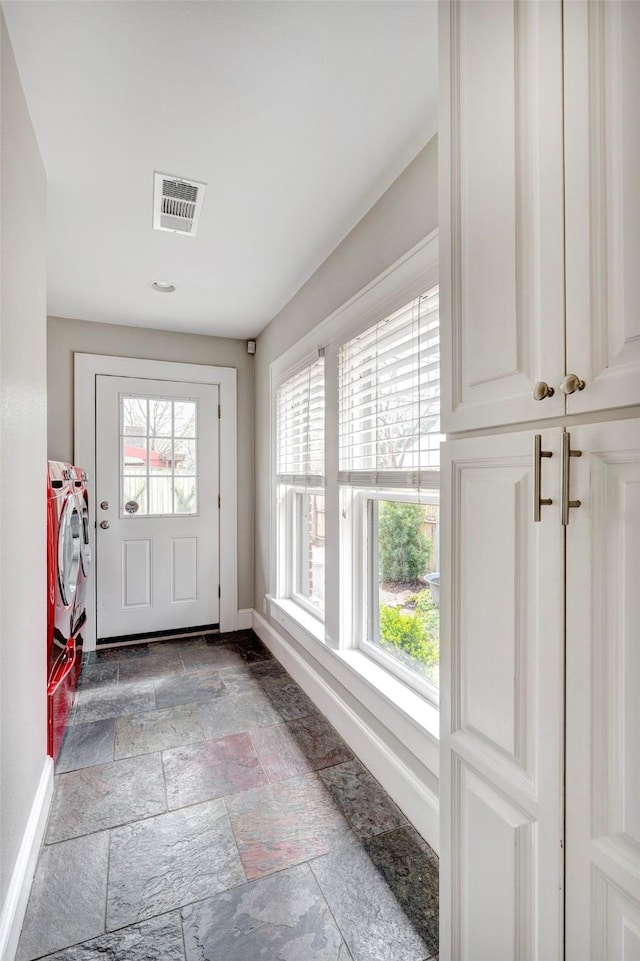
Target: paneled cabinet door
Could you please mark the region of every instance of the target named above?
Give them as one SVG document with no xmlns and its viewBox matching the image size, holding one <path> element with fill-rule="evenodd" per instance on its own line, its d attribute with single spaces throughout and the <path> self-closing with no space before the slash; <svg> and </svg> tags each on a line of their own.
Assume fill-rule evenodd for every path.
<svg viewBox="0 0 640 961">
<path fill-rule="evenodd" d="M 559 502 L 561 430 L 555 428 L 541 433 L 541 450 L 553 453 L 540 459 L 541 490 L 537 492 L 533 433 L 527 432 L 453 441 L 443 445 L 441 597 L 443 631 L 441 660 L 440 899 L 440 958 L 444 961 L 555 961 L 562 959 L 564 650 L 564 547 Z M 534 499 L 552 500 L 540 507 L 541 522 L 534 522 Z"/>
<path fill-rule="evenodd" d="M 582 457 L 572 459 L 571 496 L 581 501 L 581 508 L 572 511 L 567 532 L 567 614 L 566 961 L 636 961 L 640 956 L 640 423 L 639 419 L 577 427 L 571 433 L 571 447 L 582 451 Z"/>
<path fill-rule="evenodd" d="M 572 0 L 564 5 L 566 202 L 567 368 L 587 383 L 584 389 L 568 395 L 568 414 L 640 404 L 640 128 L 640 3 L 615 0 Z"/>
<path fill-rule="evenodd" d="M 565 398 L 558 388 L 564 374 L 564 309 L 562 7 L 560 0 L 527 4 L 510 0 L 465 0 L 439 4 L 440 108 L 439 152 L 442 343 L 442 422 L 445 433 L 563 415 Z M 555 394 L 538 401 L 532 396 L 537 381 L 555 387 Z"/>
</svg>

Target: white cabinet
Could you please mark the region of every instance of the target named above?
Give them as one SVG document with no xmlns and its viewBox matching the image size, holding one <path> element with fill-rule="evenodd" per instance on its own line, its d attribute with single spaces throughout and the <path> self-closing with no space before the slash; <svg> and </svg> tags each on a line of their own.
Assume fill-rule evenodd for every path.
<svg viewBox="0 0 640 961">
<path fill-rule="evenodd" d="M 441 961 L 640 961 L 640 421 L 640 2 L 586 0 L 463 0 L 440 3 L 441 299 L 443 426 L 447 433 L 442 474 L 441 861 Z M 533 517 L 536 433 L 541 439 L 542 499 L 539 524 Z M 560 385 L 570 373 L 585 385 L 565 394 Z M 537 381 L 554 389 L 549 397 L 533 399 Z M 563 499 L 581 504 L 567 509 L 568 527 L 562 523 Z M 565 444 L 582 456 L 566 457 Z"/>
<path fill-rule="evenodd" d="M 542 432 L 542 450 L 554 449 L 554 456 L 543 460 L 542 492 L 555 503 L 543 509 L 543 523 L 532 523 L 535 474 L 533 459 L 534 435 L 530 431 L 447 443 L 442 450 L 442 487 L 448 491 L 441 514 L 441 528 L 450 532 L 441 544 L 441 590 L 442 630 L 441 676 L 446 678 L 446 696 L 441 697 L 440 862 L 441 958 L 450 961 L 512 961 L 518 959 L 558 960 L 562 936 L 563 745 L 564 683 L 563 609 L 564 605 L 563 539 L 560 535 L 558 498 L 560 429 Z"/>
<path fill-rule="evenodd" d="M 573 511 L 567 533 L 567 606 L 566 853 L 566 961 L 636 961 L 640 956 L 640 419 L 575 427 L 571 433 L 572 446 L 583 451 L 581 459 L 573 460 L 571 484 L 574 495 L 582 501 L 580 509 Z"/>
<path fill-rule="evenodd" d="M 441 315 L 449 321 L 443 326 L 442 423 L 448 433 L 637 404 L 640 376 L 640 179 L 637 173 L 640 163 L 640 4 L 608 0 L 550 0 L 519 3 L 512 0 L 462 0 L 440 3 L 440 67 Z M 570 372 L 587 385 L 566 397 L 559 386 Z M 539 402 L 532 396 L 536 382 L 545 383 L 555 392 Z"/>
</svg>

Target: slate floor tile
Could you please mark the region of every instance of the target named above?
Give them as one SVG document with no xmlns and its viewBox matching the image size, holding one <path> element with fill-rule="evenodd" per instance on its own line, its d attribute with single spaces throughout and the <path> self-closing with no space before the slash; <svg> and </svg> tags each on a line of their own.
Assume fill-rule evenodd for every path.
<svg viewBox="0 0 640 961">
<path fill-rule="evenodd" d="M 278 676 L 281 677 L 289 677 L 285 669 L 275 658 L 260 660 L 250 660 L 246 662 L 250 670 L 255 677 L 259 679 Z"/>
<path fill-rule="evenodd" d="M 171 677 L 159 678 L 154 682 L 155 686 L 156 702 L 158 708 L 172 707 L 181 704 L 187 704 L 207 701 L 227 695 L 226 689 L 219 673 L 214 670 L 209 670 Z"/>
<path fill-rule="evenodd" d="M 119 665 L 117 660 L 109 661 L 89 661 L 84 657 L 81 673 L 78 682 L 78 690 L 88 686 L 96 688 L 111 684 L 116 684 L 118 680 Z"/>
<path fill-rule="evenodd" d="M 319 772 L 320 777 L 356 834 L 363 838 L 389 831 L 407 824 L 407 820 L 399 809 L 375 779 L 358 760 L 354 759 L 325 769 Z"/>
<path fill-rule="evenodd" d="M 276 678 L 267 676 L 263 685 L 265 692 L 284 721 L 288 721 L 319 713 L 318 709 L 297 683 L 285 677 L 280 681 Z"/>
<path fill-rule="evenodd" d="M 251 735 L 255 748 L 271 781 L 286 779 L 312 770 L 316 770 L 351 759 L 353 755 L 329 723 L 321 715 L 310 715 L 303 718 L 259 730 L 252 731 Z"/>
<path fill-rule="evenodd" d="M 308 866 L 300 865 L 267 878 L 255 881 L 182 909 L 187 961 L 346 961 L 350 956 L 326 903 Z"/>
<path fill-rule="evenodd" d="M 138 681 L 168 679 L 184 674 L 184 667 L 180 655 L 176 653 L 159 656 L 152 654 L 146 657 L 138 659 L 133 658 L 119 663 L 119 679 L 121 683 L 128 680 L 134 680 Z"/>
<path fill-rule="evenodd" d="M 149 651 L 152 656 L 172 656 L 177 653 L 180 657 L 186 651 L 196 650 L 205 647 L 205 641 L 203 636 L 194 637 L 176 638 L 172 640 L 160 640 L 149 643 Z"/>
<path fill-rule="evenodd" d="M 276 724 L 282 719 L 261 690 L 257 690 L 249 693 L 229 694 L 223 698 L 199 704 L 199 712 L 206 738 L 218 738 L 231 734 L 246 732 L 255 728 Z"/>
<path fill-rule="evenodd" d="M 118 661 L 145 656 L 149 654 L 149 645 L 146 643 L 137 643 L 135 644 L 124 644 L 112 647 L 108 647 L 100 648 L 95 651 L 88 654 L 90 661 L 100 662 L 113 660 Z"/>
<path fill-rule="evenodd" d="M 111 832 L 109 879 L 107 899 L 107 930 L 113 930 L 213 895 L 244 882 L 245 876 L 239 859 L 224 802 L 215 800 L 126 825 Z"/>
<path fill-rule="evenodd" d="M 98 688 L 83 688 L 78 692 L 76 704 L 72 718 L 72 723 L 79 723 L 98 720 L 123 715 L 135 714 L 154 709 L 156 705 L 153 682 L 129 680 L 115 685 L 110 685 Z"/>
<path fill-rule="evenodd" d="M 311 862 L 311 867 L 353 956 L 354 961 L 421 961 L 436 954 L 438 947 L 437 892 L 437 858 L 416 834 L 403 828 L 352 847 L 347 858 L 341 851 L 334 851 Z M 436 898 L 433 902 L 434 886 Z"/>
<path fill-rule="evenodd" d="M 225 800 L 247 878 L 254 879 L 294 865 L 326 852 L 352 839 L 350 829 L 316 774 L 312 774 L 269 785 L 229 797 Z"/>
<path fill-rule="evenodd" d="M 197 710 L 196 705 L 179 705 L 174 707 L 118 718 L 115 723 L 115 758 L 123 758 L 147 754 L 204 740 L 204 734 Z"/>
<path fill-rule="evenodd" d="M 405 827 L 365 840 L 363 845 L 376 869 L 387 882 L 394 895 L 435 956 L 438 952 L 439 887 L 439 860 L 436 854 L 411 825 L 407 823 Z"/>
<path fill-rule="evenodd" d="M 233 642 L 238 648 L 243 659 L 248 663 L 253 663 L 258 661 L 273 660 L 273 655 L 253 632 L 249 631 L 246 635 L 236 637 Z"/>
<path fill-rule="evenodd" d="M 77 838 L 44 848 L 39 856 L 17 954 L 16 961 L 30 961 L 101 934 L 105 929 L 105 904 L 107 884 L 108 850 L 108 831 L 88 837 Z"/>
<path fill-rule="evenodd" d="M 166 800 L 161 758 L 159 754 L 150 754 L 142 757 L 119 760 L 110 763 L 61 774 L 56 777 L 56 784 L 46 838 L 47 844 L 101 830 L 139 818 L 144 818 L 166 811 Z"/>
<path fill-rule="evenodd" d="M 66 731 L 63 743 L 55 768 L 57 774 L 105 763 L 113 760 L 114 754 L 115 718 L 107 718 L 102 720 L 69 725 Z"/>
<path fill-rule="evenodd" d="M 47 956 L 43 961 L 161 961 L 185 961 L 183 934 L 180 914 L 176 911 L 136 924 L 85 942 L 62 952 Z"/>
<path fill-rule="evenodd" d="M 220 670 L 238 667 L 245 663 L 242 658 L 239 651 L 235 645 L 208 645 L 204 644 L 199 648 L 183 651 L 181 657 L 186 671 L 190 673 L 208 669 Z"/>
<path fill-rule="evenodd" d="M 216 740 L 208 740 L 201 744 L 164 751 L 163 757 L 168 805 L 172 809 L 254 788 L 267 782 L 267 778 L 249 737 L 245 734 L 236 734 Z"/>
</svg>

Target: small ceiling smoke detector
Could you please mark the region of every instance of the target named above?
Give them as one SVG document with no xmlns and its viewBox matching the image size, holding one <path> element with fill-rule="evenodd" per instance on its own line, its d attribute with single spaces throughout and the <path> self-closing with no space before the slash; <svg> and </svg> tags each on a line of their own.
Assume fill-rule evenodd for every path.
<svg viewBox="0 0 640 961">
<path fill-rule="evenodd" d="M 154 183 L 153 228 L 155 229 L 195 236 L 197 229 L 206 187 L 206 184 L 156 172 L 154 172 Z"/>
<path fill-rule="evenodd" d="M 166 293 L 170 293 L 175 291 L 176 289 L 175 285 L 169 282 L 161 281 L 156 281 L 151 283 L 152 288 L 160 292 Z"/>
</svg>

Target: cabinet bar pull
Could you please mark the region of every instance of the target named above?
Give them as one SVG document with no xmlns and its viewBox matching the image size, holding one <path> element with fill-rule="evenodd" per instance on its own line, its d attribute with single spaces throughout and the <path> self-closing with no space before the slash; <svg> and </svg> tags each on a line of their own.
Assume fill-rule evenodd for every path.
<svg viewBox="0 0 640 961">
<path fill-rule="evenodd" d="M 570 457 L 581 457 L 582 451 L 571 449 L 570 432 L 564 431 L 562 437 L 562 473 L 561 482 L 562 492 L 561 515 L 561 522 L 563 526 L 568 526 L 569 522 L 569 512 L 571 508 L 577 508 L 581 506 L 581 500 L 570 500 Z"/>
<path fill-rule="evenodd" d="M 552 452 L 542 450 L 542 438 L 540 434 L 535 434 L 534 440 L 534 522 L 541 522 L 541 507 L 551 505 L 553 499 L 541 497 L 541 462 L 542 457 L 549 458 L 553 457 Z"/>
</svg>

